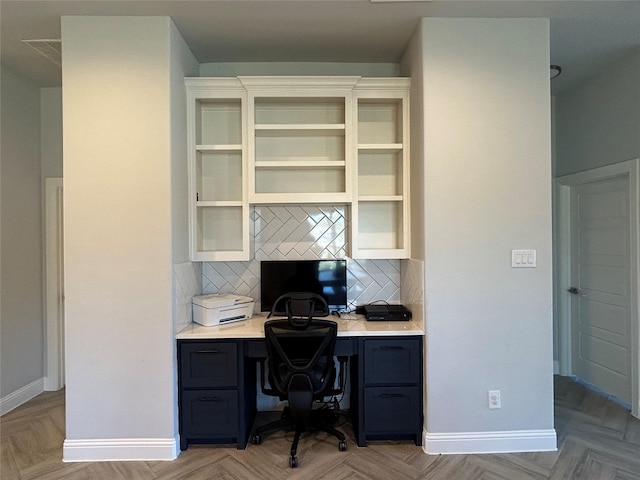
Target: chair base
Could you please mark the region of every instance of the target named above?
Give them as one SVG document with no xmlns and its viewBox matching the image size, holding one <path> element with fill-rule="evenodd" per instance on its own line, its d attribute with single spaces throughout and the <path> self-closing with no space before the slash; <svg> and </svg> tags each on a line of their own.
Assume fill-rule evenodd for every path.
<svg viewBox="0 0 640 480">
<path fill-rule="evenodd" d="M 310 414 L 305 418 L 297 419 L 291 416 L 288 407 L 285 407 L 281 418 L 277 420 L 256 428 L 252 440 L 252 444 L 261 444 L 263 436 L 276 431 L 282 430 L 295 431 L 294 438 L 291 445 L 289 461 L 289 465 L 292 469 L 298 466 L 297 449 L 300 438 L 302 433 L 308 432 L 323 431 L 335 437 L 339 440 L 338 447 L 340 451 L 347 451 L 345 434 L 333 427 L 336 421 L 336 415 L 333 410 L 325 409 L 320 409 L 312 410 Z"/>
</svg>

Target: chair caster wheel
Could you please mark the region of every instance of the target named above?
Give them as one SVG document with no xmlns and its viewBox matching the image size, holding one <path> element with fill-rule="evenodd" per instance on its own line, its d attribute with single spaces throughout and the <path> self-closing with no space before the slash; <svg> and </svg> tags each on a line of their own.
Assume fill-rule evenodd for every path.
<svg viewBox="0 0 640 480">
<path fill-rule="evenodd" d="M 346 451 L 347 449 L 347 445 L 345 441 L 343 439 L 341 442 L 340 440 L 338 447 L 339 445 L 339 451 Z"/>
<path fill-rule="evenodd" d="M 257 445 L 261 444 L 261 441 L 262 439 L 260 435 L 254 435 L 252 439 L 252 443 L 255 445 Z"/>
<path fill-rule="evenodd" d="M 289 466 L 292 468 L 296 468 L 298 465 L 298 460 L 297 456 L 291 456 L 289 459 Z"/>
</svg>

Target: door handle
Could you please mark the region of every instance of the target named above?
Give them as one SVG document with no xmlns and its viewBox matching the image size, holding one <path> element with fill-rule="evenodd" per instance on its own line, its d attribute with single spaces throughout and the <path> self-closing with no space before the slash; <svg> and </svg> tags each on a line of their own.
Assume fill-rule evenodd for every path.
<svg viewBox="0 0 640 480">
<path fill-rule="evenodd" d="M 568 290 L 568 292 L 574 295 L 581 295 L 579 296 L 584 297 L 587 295 L 585 294 L 580 292 L 580 290 L 576 287 L 570 287 Z"/>
</svg>

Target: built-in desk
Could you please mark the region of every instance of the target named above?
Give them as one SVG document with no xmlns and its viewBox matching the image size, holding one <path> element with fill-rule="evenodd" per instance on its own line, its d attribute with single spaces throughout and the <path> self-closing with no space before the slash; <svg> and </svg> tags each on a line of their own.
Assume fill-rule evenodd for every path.
<svg viewBox="0 0 640 480">
<path fill-rule="evenodd" d="M 256 360 L 267 357 L 263 331 L 267 315 L 257 315 L 251 319 L 222 326 L 206 327 L 193 323 L 177 334 L 179 382 L 180 449 L 184 450 L 192 443 L 236 443 L 239 449 L 246 448 L 256 415 Z M 350 357 L 350 415 L 358 445 L 364 447 L 370 440 L 413 439 L 417 445 L 421 444 L 422 428 L 423 342 L 424 330 L 418 322 L 368 322 L 360 314 L 329 318 L 338 323 L 338 337 L 335 355 Z"/>
</svg>

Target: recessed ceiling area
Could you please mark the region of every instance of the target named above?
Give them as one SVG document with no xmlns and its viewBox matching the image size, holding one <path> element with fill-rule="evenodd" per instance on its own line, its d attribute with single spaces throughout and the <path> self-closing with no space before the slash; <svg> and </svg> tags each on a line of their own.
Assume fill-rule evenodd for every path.
<svg viewBox="0 0 640 480">
<path fill-rule="evenodd" d="M 570 87 L 618 57 L 640 46 L 640 1 L 531 1 L 521 0 L 499 1 L 401 1 L 373 2 L 369 0 L 252 0 L 105 1 L 101 0 L 41 1 L 3 0 L 0 5 L 2 65 L 42 86 L 59 86 L 61 82 L 60 68 L 24 43 L 25 39 L 60 39 L 60 19 L 61 15 L 170 16 L 200 63 L 225 62 L 314 62 L 397 63 L 421 17 L 497 18 L 536 17 L 550 18 L 551 63 L 562 66 L 562 74 L 551 83 L 556 92 Z"/>
</svg>

